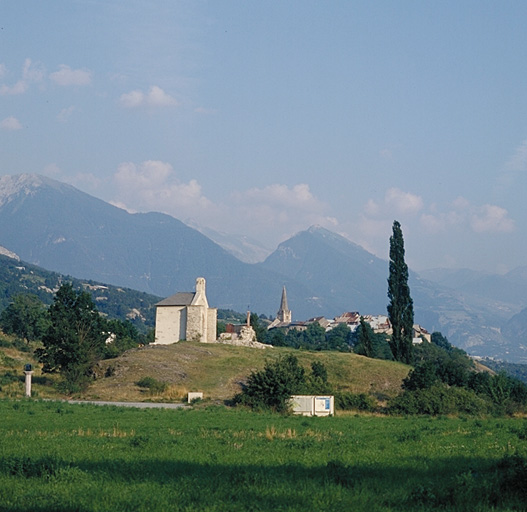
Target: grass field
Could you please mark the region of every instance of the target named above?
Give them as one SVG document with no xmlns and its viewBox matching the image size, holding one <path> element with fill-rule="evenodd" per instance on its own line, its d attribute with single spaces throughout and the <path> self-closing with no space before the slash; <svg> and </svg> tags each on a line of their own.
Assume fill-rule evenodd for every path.
<svg viewBox="0 0 527 512">
<path fill-rule="evenodd" d="M 183 410 L 144 410 L 51 402 L 2 400 L 0 404 L 0 511 L 260 511 L 392 511 L 436 510 L 483 511 L 526 510 L 527 503 L 527 419 L 410 418 L 345 415 L 329 418 L 287 417 L 212 406 Z"/>
</svg>

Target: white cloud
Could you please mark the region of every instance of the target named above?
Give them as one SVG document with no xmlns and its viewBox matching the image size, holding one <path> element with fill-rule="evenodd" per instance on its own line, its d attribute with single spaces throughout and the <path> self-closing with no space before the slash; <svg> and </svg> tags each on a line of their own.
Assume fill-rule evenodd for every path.
<svg viewBox="0 0 527 512">
<path fill-rule="evenodd" d="M 447 222 L 444 215 L 428 214 L 421 214 L 420 221 L 422 226 L 426 232 L 432 234 L 446 231 L 447 227 Z"/>
<path fill-rule="evenodd" d="M 527 171 L 527 138 L 516 149 L 513 155 L 506 165 L 506 168 L 513 171 Z"/>
<path fill-rule="evenodd" d="M 67 179 L 67 182 L 76 187 L 82 190 L 95 191 L 99 189 L 103 182 L 100 178 L 92 173 L 78 173 L 73 176 Z"/>
<path fill-rule="evenodd" d="M 134 90 L 128 93 L 122 94 L 119 101 L 124 108 L 134 108 L 142 106 L 153 107 L 174 107 L 179 105 L 179 103 L 176 99 L 169 95 L 158 86 L 151 86 L 147 93 L 145 93 L 140 90 Z"/>
<path fill-rule="evenodd" d="M 120 100 L 121 105 L 127 108 L 134 108 L 140 106 L 144 103 L 144 95 L 140 90 L 135 90 L 121 95 Z"/>
<path fill-rule="evenodd" d="M 159 107 L 168 106 L 177 106 L 178 104 L 177 100 L 164 92 L 160 87 L 156 86 L 152 86 L 149 91 L 146 97 L 146 103 L 150 106 L 155 106 Z"/>
<path fill-rule="evenodd" d="M 338 224 L 337 220 L 328 214 L 329 207 L 313 195 L 307 184 L 299 184 L 289 187 L 283 184 L 272 184 L 265 187 L 234 191 L 225 206 L 228 210 L 228 224 L 237 232 L 249 234 L 257 233 L 261 240 L 270 246 L 312 225 L 319 225 L 333 230 Z"/>
<path fill-rule="evenodd" d="M 461 196 L 459 196 L 452 202 L 452 207 L 457 210 L 465 210 L 469 208 L 470 208 L 470 202 L 465 198 Z"/>
<path fill-rule="evenodd" d="M 449 203 L 427 202 L 426 198 L 391 187 L 380 199 L 373 198 L 366 201 L 358 218 L 346 223 L 340 224 L 340 228 L 345 230 L 353 240 L 372 252 L 383 258 L 387 257 L 386 249 L 392 223 L 394 218 L 402 221 L 404 234 L 408 236 L 410 246 L 421 236 L 418 252 L 413 251 L 415 261 L 423 257 L 434 265 L 447 264 L 444 258 L 445 248 L 453 244 L 461 244 L 459 249 L 460 253 L 473 243 L 480 243 L 483 236 L 490 240 L 491 236 L 511 233 L 516 230 L 516 224 L 505 208 L 494 204 L 475 204 L 464 197 L 458 197 Z M 420 264 L 424 268 L 429 264 Z"/>
<path fill-rule="evenodd" d="M 296 232 L 315 224 L 334 229 L 337 224 L 336 219 L 326 214 L 328 207 L 314 196 L 306 184 L 298 184 L 291 187 L 281 184 L 274 184 L 261 188 L 233 191 L 230 196 L 215 202 L 206 197 L 199 182 L 195 179 L 185 182 L 181 181 L 170 164 L 159 161 L 146 161 L 139 164 L 128 162 L 121 163 L 114 175 L 116 194 L 111 203 L 130 211 L 158 211 L 169 214 L 181 220 L 191 220 L 199 224 L 213 229 L 256 236 L 265 244 L 274 245 Z"/>
<path fill-rule="evenodd" d="M 25 93 L 28 89 L 30 84 L 33 82 L 41 82 L 45 73 L 44 67 L 38 63 L 33 63 L 30 58 L 26 58 L 23 65 L 22 72 L 22 78 L 13 85 L 9 86 L 4 84 L 0 85 L 0 95 L 17 95 Z M 3 74 L 5 74 L 6 70 L 4 65 L 3 70 Z"/>
<path fill-rule="evenodd" d="M 10 131 L 14 131 L 22 129 L 22 125 L 18 119 L 12 116 L 11 116 L 4 119 L 0 122 L 0 128 L 4 130 Z"/>
<path fill-rule="evenodd" d="M 364 218 L 396 218 L 402 216 L 413 216 L 423 209 L 424 203 L 422 197 L 410 192 L 405 192 L 398 188 L 394 187 L 386 190 L 384 197 L 379 200 L 370 198 L 365 204 L 363 208 Z"/>
<path fill-rule="evenodd" d="M 20 80 L 12 86 L 8 86 L 3 83 L 0 87 L 0 96 L 11 95 L 16 95 L 23 94 L 28 89 L 28 85 L 25 81 Z"/>
<path fill-rule="evenodd" d="M 30 58 L 26 58 L 24 62 L 23 71 L 23 79 L 27 82 L 39 82 L 43 80 L 45 73 L 45 69 L 43 65 L 39 63 L 33 63 Z"/>
<path fill-rule="evenodd" d="M 300 184 L 296 185 L 291 188 L 282 184 L 274 184 L 261 188 L 253 188 L 243 192 L 236 192 L 235 194 L 239 200 L 260 201 L 265 201 L 268 205 L 288 206 L 292 206 L 312 211 L 320 209 L 321 204 L 312 194 L 307 184 Z"/>
<path fill-rule="evenodd" d="M 365 213 L 370 216 L 376 216 L 380 213 L 381 209 L 379 204 L 375 201 L 373 199 L 369 199 L 366 204 L 364 208 Z"/>
<path fill-rule="evenodd" d="M 443 212 L 425 213 L 421 215 L 420 222 L 422 227 L 426 233 L 434 234 L 457 228 L 467 228 L 476 233 L 503 233 L 512 232 L 515 228 L 514 220 L 509 217 L 507 210 L 499 206 L 487 204 L 482 206 L 477 206 L 470 203 L 466 198 L 458 197 Z"/>
<path fill-rule="evenodd" d="M 59 166 L 55 163 L 50 163 L 44 167 L 43 172 L 44 175 L 54 178 L 59 179 L 62 173 L 62 171 Z"/>
<path fill-rule="evenodd" d="M 82 86 L 89 85 L 92 79 L 92 75 L 91 71 L 84 69 L 77 69 L 75 70 L 64 64 L 59 66 L 59 70 L 54 72 L 49 75 L 49 78 L 59 86 Z"/>
<path fill-rule="evenodd" d="M 76 107 L 75 106 L 71 106 L 61 110 L 57 116 L 58 121 L 63 122 L 67 122 L 69 118 L 76 109 Z"/>
<path fill-rule="evenodd" d="M 385 195 L 385 204 L 393 210 L 397 214 L 411 214 L 417 212 L 423 208 L 423 202 L 422 198 L 409 192 L 405 192 L 397 188 L 389 188 Z"/>
<path fill-rule="evenodd" d="M 513 220 L 509 218 L 507 210 L 498 206 L 486 204 L 473 212 L 470 218 L 470 223 L 473 230 L 478 233 L 491 232 L 491 233 L 510 232 L 515 229 L 515 224 Z"/>
<path fill-rule="evenodd" d="M 209 209 L 213 204 L 202 194 L 201 187 L 196 180 L 191 180 L 187 183 L 180 182 L 170 164 L 164 162 L 150 160 L 137 165 L 131 162 L 120 163 L 113 179 L 117 189 L 118 197 L 114 198 L 114 203 L 126 204 L 128 208 L 141 211 L 159 211 L 173 215 L 180 219 L 195 215 L 199 215 L 201 209 Z"/>
</svg>

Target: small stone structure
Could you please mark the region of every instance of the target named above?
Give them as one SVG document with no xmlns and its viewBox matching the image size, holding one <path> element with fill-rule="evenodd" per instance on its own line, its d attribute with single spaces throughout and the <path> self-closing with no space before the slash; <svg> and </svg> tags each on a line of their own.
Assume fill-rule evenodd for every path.
<svg viewBox="0 0 527 512">
<path fill-rule="evenodd" d="M 269 348 L 273 346 L 266 344 L 257 341 L 255 332 L 253 328 L 250 324 L 250 311 L 248 311 L 246 324 L 239 325 L 227 324 L 226 328 L 226 332 L 220 334 L 218 341 L 219 343 L 256 348 Z"/>
<path fill-rule="evenodd" d="M 209 307 L 206 295 L 206 283 L 204 277 L 197 277 L 196 282 L 196 292 L 180 292 L 173 295 L 156 304 L 155 344 L 169 344 L 183 340 L 211 343 L 216 341 L 217 325 L 217 309 Z"/>
<path fill-rule="evenodd" d="M 188 392 L 188 398 L 187 396 L 188 402 L 189 403 L 190 403 L 194 400 L 200 399 L 201 401 L 203 398 L 203 392 Z"/>
</svg>

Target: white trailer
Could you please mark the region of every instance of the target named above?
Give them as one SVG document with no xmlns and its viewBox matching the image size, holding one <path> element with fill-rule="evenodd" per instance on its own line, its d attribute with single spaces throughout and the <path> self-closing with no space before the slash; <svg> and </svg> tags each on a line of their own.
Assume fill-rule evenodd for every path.
<svg viewBox="0 0 527 512">
<path fill-rule="evenodd" d="M 309 395 L 292 395 L 289 403 L 294 414 L 308 416 L 330 416 L 334 415 L 334 396 L 328 395 L 323 396 Z"/>
</svg>

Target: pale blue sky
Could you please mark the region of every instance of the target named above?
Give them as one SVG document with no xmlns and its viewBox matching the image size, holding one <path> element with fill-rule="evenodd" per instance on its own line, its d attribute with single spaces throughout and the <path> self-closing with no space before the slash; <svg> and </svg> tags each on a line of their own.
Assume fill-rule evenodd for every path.
<svg viewBox="0 0 527 512">
<path fill-rule="evenodd" d="M 405 237 L 408 263 L 416 270 L 444 266 L 502 272 L 527 263 L 527 215 L 524 197 L 527 185 L 527 3 L 523 1 L 377 1 L 124 1 L 100 0 L 0 1 L 0 174 L 38 173 L 71 183 L 86 192 L 134 211 L 160 211 L 222 231 L 252 235 L 273 250 L 278 242 L 315 223 L 345 235 L 385 259 L 393 219 L 400 220 Z"/>
</svg>

